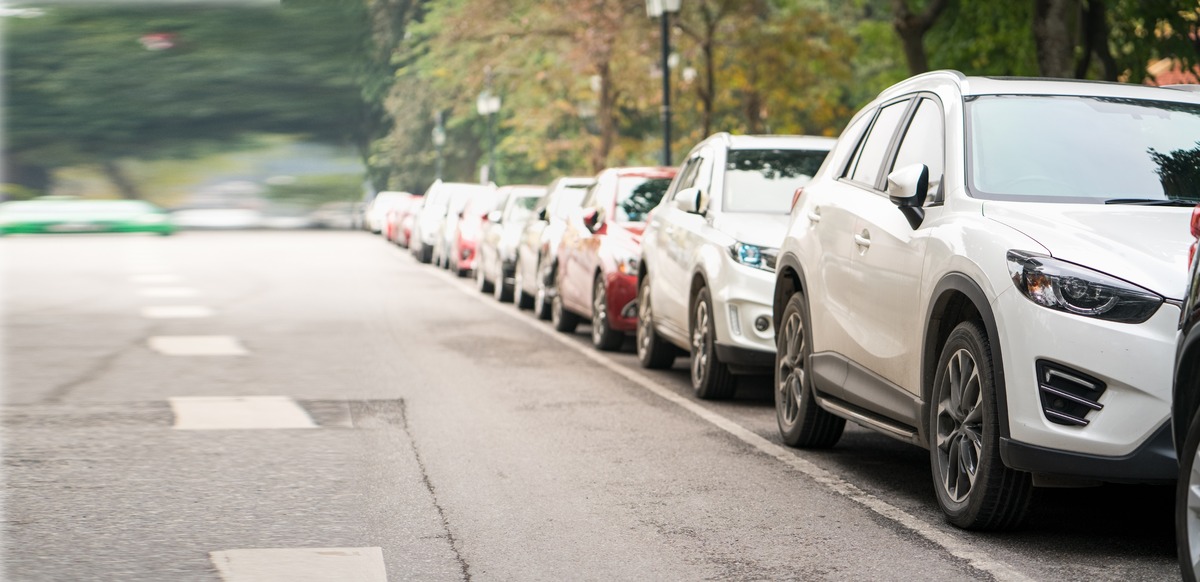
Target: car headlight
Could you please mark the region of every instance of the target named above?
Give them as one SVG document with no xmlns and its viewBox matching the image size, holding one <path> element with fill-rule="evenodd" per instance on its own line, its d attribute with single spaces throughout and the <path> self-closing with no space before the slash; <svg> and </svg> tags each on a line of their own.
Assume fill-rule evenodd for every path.
<svg viewBox="0 0 1200 582">
<path fill-rule="evenodd" d="M 1018 290 L 1036 304 L 1055 310 L 1122 323 L 1140 323 L 1148 319 L 1164 301 L 1163 297 L 1127 282 L 1078 265 L 1050 257 L 1019 251 L 1008 251 L 1007 257 L 1010 274 Z"/>
<path fill-rule="evenodd" d="M 767 247 L 762 247 L 755 245 L 738 242 L 729 247 L 732 255 L 735 260 L 741 264 L 770 272 L 774 272 L 776 268 L 776 261 L 778 257 L 778 249 Z"/>
<path fill-rule="evenodd" d="M 624 257 L 616 257 L 616 265 L 618 272 L 627 275 L 635 275 L 638 273 L 639 263 L 639 258 L 635 256 L 628 256 Z"/>
</svg>

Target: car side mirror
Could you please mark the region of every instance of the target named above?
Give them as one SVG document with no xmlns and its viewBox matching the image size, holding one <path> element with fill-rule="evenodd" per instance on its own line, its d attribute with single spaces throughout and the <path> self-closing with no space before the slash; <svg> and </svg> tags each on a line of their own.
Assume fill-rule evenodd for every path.
<svg viewBox="0 0 1200 582">
<path fill-rule="evenodd" d="M 689 187 L 675 193 L 672 199 L 673 204 L 680 210 L 687 213 L 700 214 L 700 210 L 702 203 L 702 193 L 700 189 L 695 187 Z"/>
<path fill-rule="evenodd" d="M 918 228 L 924 217 L 924 206 L 928 193 L 929 171 L 926 165 L 917 163 L 895 170 L 887 176 L 887 193 L 892 203 L 898 206 L 914 229 Z"/>
<path fill-rule="evenodd" d="M 583 211 L 582 216 L 582 220 L 585 227 L 591 232 L 596 232 L 602 223 L 598 209 L 592 208 L 588 208 Z"/>
<path fill-rule="evenodd" d="M 494 210 L 487 213 L 484 218 L 486 222 L 498 224 L 501 223 L 502 215 L 502 211 L 498 210 Z"/>
<path fill-rule="evenodd" d="M 536 216 L 537 220 L 546 221 L 548 218 L 547 208 L 542 208 L 537 211 Z"/>
</svg>

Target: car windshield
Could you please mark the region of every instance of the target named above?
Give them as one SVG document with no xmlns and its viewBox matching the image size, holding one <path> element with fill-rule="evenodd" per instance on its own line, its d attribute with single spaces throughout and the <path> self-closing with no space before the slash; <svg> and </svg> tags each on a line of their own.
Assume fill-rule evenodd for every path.
<svg viewBox="0 0 1200 582">
<path fill-rule="evenodd" d="M 968 104 L 969 133 L 968 178 L 973 195 L 984 199 L 1100 203 L 1113 200 L 1173 200 L 1200 201 L 1200 105 L 1171 102 L 1102 97 L 1005 95 L 977 97 Z"/>
<path fill-rule="evenodd" d="M 657 205 L 670 185 L 671 178 L 652 178 L 632 176 L 625 176 L 618 179 L 616 206 L 617 222 L 643 222 L 647 213 Z"/>
<path fill-rule="evenodd" d="M 591 184 L 583 184 L 577 184 L 567 185 L 563 187 L 555 193 L 553 199 L 549 202 L 547 216 L 556 218 L 561 220 L 565 219 L 572 208 L 579 207 Z"/>
<path fill-rule="evenodd" d="M 540 196 L 534 195 L 524 195 L 515 197 L 509 211 L 509 216 L 506 220 L 511 223 L 523 223 L 532 215 L 533 211 L 540 199 Z"/>
<path fill-rule="evenodd" d="M 788 213 L 795 190 L 807 184 L 820 167 L 829 152 L 821 150 L 762 149 L 758 150 L 730 150 L 726 164 L 724 191 L 724 210 L 731 212 Z"/>
</svg>

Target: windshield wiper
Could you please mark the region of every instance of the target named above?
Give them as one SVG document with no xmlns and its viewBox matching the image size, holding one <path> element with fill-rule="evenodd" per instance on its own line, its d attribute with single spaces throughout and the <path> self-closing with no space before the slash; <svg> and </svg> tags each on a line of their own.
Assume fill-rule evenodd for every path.
<svg viewBox="0 0 1200 582">
<path fill-rule="evenodd" d="M 1134 205 L 1157 206 L 1168 206 L 1191 207 L 1200 204 L 1200 201 L 1192 201 L 1180 199 L 1152 199 L 1130 198 L 1116 198 L 1107 200 L 1106 199 L 1105 204 L 1121 204 Z"/>
</svg>

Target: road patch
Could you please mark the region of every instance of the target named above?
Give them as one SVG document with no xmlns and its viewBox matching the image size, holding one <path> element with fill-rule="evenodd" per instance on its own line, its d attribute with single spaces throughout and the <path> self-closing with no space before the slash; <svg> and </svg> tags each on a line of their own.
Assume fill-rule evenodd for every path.
<svg viewBox="0 0 1200 582">
<path fill-rule="evenodd" d="M 175 416 L 174 429 L 186 430 L 292 429 L 303 428 L 318 428 L 308 413 L 293 398 L 282 396 L 237 396 L 231 397 L 173 397 L 168 400 Z"/>
<path fill-rule="evenodd" d="M 211 336 L 153 336 L 148 339 L 148 346 L 153 350 L 165 355 L 174 356 L 233 356 L 248 355 L 248 351 L 236 337 L 219 335 Z"/>
</svg>

